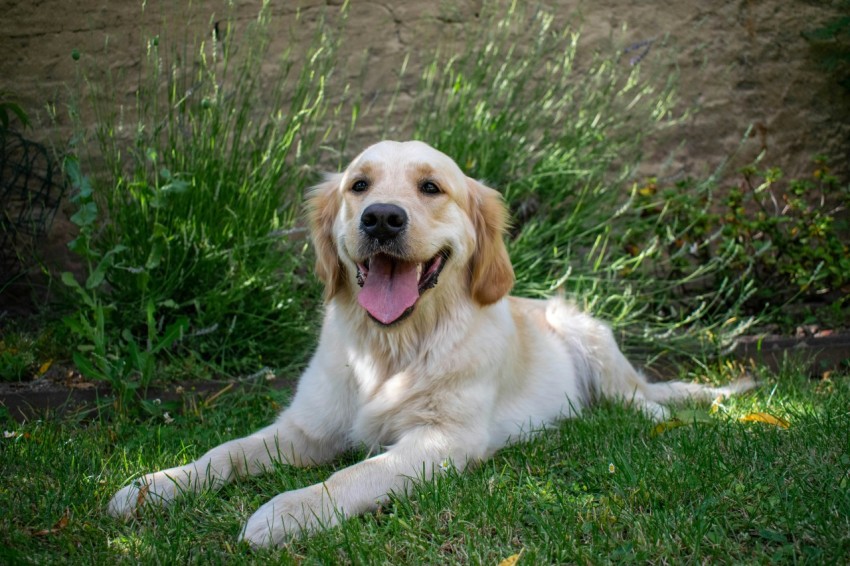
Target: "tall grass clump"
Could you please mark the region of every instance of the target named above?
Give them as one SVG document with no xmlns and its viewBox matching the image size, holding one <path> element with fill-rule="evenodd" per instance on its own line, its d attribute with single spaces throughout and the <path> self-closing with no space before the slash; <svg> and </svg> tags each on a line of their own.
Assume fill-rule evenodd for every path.
<svg viewBox="0 0 850 566">
<path fill-rule="evenodd" d="M 516 293 L 532 296 L 549 295 L 561 289 L 624 331 L 628 347 L 657 353 L 724 345 L 748 323 L 738 319 L 739 306 L 750 291 L 746 268 L 732 278 L 722 268 L 729 260 L 724 254 L 712 254 L 708 262 L 699 262 L 701 248 L 712 246 L 717 234 L 708 234 L 684 247 L 695 216 L 681 217 L 664 213 L 671 204 L 660 195 L 650 195 L 636 174 L 644 141 L 681 119 L 675 113 L 675 75 L 664 76 L 643 71 L 642 55 L 629 57 L 621 48 L 591 55 L 580 53 L 578 32 L 557 27 L 554 16 L 542 9 L 524 10 L 515 3 L 487 2 L 464 47 L 451 53 L 437 50 L 422 76 L 419 92 L 410 115 L 416 136 L 452 156 L 466 172 L 502 190 L 511 208 L 514 225 L 508 243 L 517 276 Z M 694 184 L 688 193 L 663 197 L 707 212 L 713 204 L 710 181 Z"/>
<path fill-rule="evenodd" d="M 195 43 L 182 36 L 171 45 L 163 35 L 147 34 L 134 107 L 125 110 L 110 78 L 96 80 L 81 66 L 79 92 L 89 92 L 78 98 L 72 114 L 92 116 L 78 122 L 79 154 L 66 161 L 78 210 L 72 220 L 80 226 L 80 235 L 70 246 L 88 262 L 87 281 L 78 285 L 68 274 L 63 279 L 80 294 L 80 311 L 66 320 L 89 343 L 77 361 L 100 377 L 127 353 L 130 366 L 115 379 L 127 380 L 136 367 L 134 352 L 153 353 L 178 344 L 220 372 L 237 373 L 304 360 L 311 346 L 318 293 L 305 259 L 306 239 L 296 224 L 304 188 L 314 180 L 315 163 L 337 108 L 328 101 L 327 87 L 334 70 L 338 40 L 334 28 L 320 23 L 311 41 L 280 54 L 270 53 L 271 38 L 282 33 L 271 25 L 269 5 L 263 5 L 256 20 L 243 30 L 217 22 L 213 36 Z M 275 73 L 267 71 L 276 56 L 279 60 Z"/>
</svg>

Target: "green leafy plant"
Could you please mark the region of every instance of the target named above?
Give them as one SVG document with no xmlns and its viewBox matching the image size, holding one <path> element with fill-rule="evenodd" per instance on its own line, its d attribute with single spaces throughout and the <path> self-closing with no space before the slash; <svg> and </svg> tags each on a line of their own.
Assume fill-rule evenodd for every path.
<svg viewBox="0 0 850 566">
<path fill-rule="evenodd" d="M 63 273 L 62 282 L 76 291 L 86 308 L 80 308 L 75 315 L 66 316 L 63 320 L 70 330 L 84 340 L 73 354 L 73 360 L 78 369 L 88 378 L 109 383 L 115 396 L 115 408 L 118 413 L 124 415 L 131 413 L 136 409 L 145 407 L 144 395 L 156 375 L 157 356 L 182 338 L 188 327 L 188 317 L 184 317 L 169 324 L 161 335 L 157 334 L 154 320 L 149 317 L 148 338 L 145 345 L 140 345 L 133 334 L 126 328 L 117 339 L 110 321 L 115 318 L 112 305 L 104 305 L 95 292 L 85 290 L 69 273 Z M 153 314 L 152 302 L 148 313 Z"/>
<path fill-rule="evenodd" d="M 124 415 L 140 405 L 136 401 L 143 401 L 136 393 L 144 394 L 156 375 L 156 356 L 182 339 L 189 325 L 189 317 L 182 317 L 169 323 L 160 335 L 155 319 L 155 304 L 149 299 L 146 308 L 146 341 L 141 346 L 129 328 L 120 329 L 121 318 L 116 315 L 116 305 L 104 301 L 110 294 L 104 287 L 107 273 L 114 267 L 115 257 L 126 250 L 125 246 L 117 245 L 103 253 L 92 245 L 92 233 L 97 225 L 98 209 L 94 199 L 94 190 L 88 178 L 81 173 L 78 160 L 71 155 L 65 159 L 64 168 L 74 190 L 72 200 L 78 207 L 71 219 L 79 228 L 79 236 L 69 243 L 70 248 L 88 262 L 88 278 L 81 286 L 70 272 L 62 273 L 62 282 L 75 293 L 79 301 L 77 311 L 63 319 L 65 324 L 82 342 L 73 354 L 74 365 L 88 378 L 108 382 L 114 392 L 116 410 Z M 114 335 L 120 331 L 120 338 Z"/>
<path fill-rule="evenodd" d="M 760 170 L 753 166 L 742 170 L 742 183 L 728 192 L 726 212 L 723 217 L 724 233 L 737 244 L 736 254 L 757 257 L 755 265 L 756 275 L 761 280 L 772 280 L 772 285 L 764 287 L 755 295 L 756 299 L 781 302 L 799 294 L 807 298 L 840 290 L 850 284 L 850 251 L 846 238 L 850 228 L 837 214 L 850 206 L 850 185 L 842 185 L 829 171 L 826 158 L 816 157 L 814 172 L 810 178 L 784 180 L 781 171 L 776 168 Z"/>
<path fill-rule="evenodd" d="M 233 29 L 197 44 L 197 52 L 169 50 L 166 36 L 148 36 L 135 107 L 136 115 L 127 122 L 109 77 L 95 82 L 87 77 L 85 53 L 79 58 L 81 83 L 91 95 L 78 100 L 73 112 L 80 135 L 80 163 L 73 161 L 67 172 L 77 188 L 74 198 L 77 210 L 72 219 L 81 232 L 69 246 L 89 264 L 85 282 L 75 287 L 73 278 L 64 278 L 82 306 L 71 327 L 93 345 L 95 362 L 85 367 L 106 377 L 110 346 L 125 366 L 146 375 L 153 370 L 153 357 L 161 356 L 180 334 L 180 344 L 198 358 L 229 374 L 255 370 L 258 366 L 302 363 L 309 348 L 319 291 L 303 262 L 306 241 L 297 223 L 303 190 L 315 177 L 314 163 L 329 135 L 328 124 L 340 110 L 327 100 L 326 87 L 334 69 L 337 40 L 328 26 L 320 25 L 305 53 L 280 53 L 278 70 L 269 79 L 263 69 L 271 55 L 270 7 L 266 4 L 240 38 Z M 333 134 L 343 146 L 347 128 L 338 128 Z M 91 112 L 94 127 L 88 129 L 80 116 Z M 126 369 L 119 369 L 111 381 L 126 379 Z M 79 168 L 87 167 L 94 173 L 83 176 Z"/>
<path fill-rule="evenodd" d="M 25 110 L 20 105 L 13 94 L 9 92 L 0 90 L 0 132 L 9 129 L 12 122 L 12 118 L 15 116 L 24 128 L 29 127 L 30 123 L 29 117 Z"/>
<path fill-rule="evenodd" d="M 741 170 L 737 182 L 728 181 L 718 188 L 713 180 L 707 191 L 697 190 L 701 182 L 689 178 L 666 186 L 653 179 L 648 180 L 636 191 L 638 205 L 646 215 L 690 228 L 679 235 L 669 232 L 663 223 L 642 226 L 629 232 L 626 246 L 631 250 L 637 250 L 654 242 L 661 242 L 668 261 L 654 265 L 657 276 L 674 279 L 722 256 L 725 260 L 695 288 L 687 288 L 683 292 L 694 292 L 732 278 L 738 273 L 747 272 L 759 283 L 741 306 L 742 312 L 762 315 L 767 321 L 782 322 L 782 309 L 790 304 L 844 296 L 850 289 L 850 250 L 846 242 L 850 228 L 840 214 L 850 206 L 850 186 L 842 184 L 830 173 L 826 158 L 820 156 L 814 159 L 813 173 L 810 178 L 785 179 L 779 168 L 759 168 L 756 163 Z M 694 194 L 703 196 L 701 200 L 694 200 Z"/>
</svg>

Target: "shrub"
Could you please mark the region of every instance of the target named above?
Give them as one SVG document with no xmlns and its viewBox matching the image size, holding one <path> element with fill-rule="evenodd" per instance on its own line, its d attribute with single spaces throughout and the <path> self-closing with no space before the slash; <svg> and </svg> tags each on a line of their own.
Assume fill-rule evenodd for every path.
<svg viewBox="0 0 850 566">
<path fill-rule="evenodd" d="M 726 258 L 701 286 L 712 286 L 741 272 L 750 272 L 756 284 L 741 311 L 760 316 L 766 321 L 787 325 L 784 309 L 791 303 L 818 302 L 822 296 L 829 300 L 846 294 L 850 285 L 850 251 L 846 242 L 850 228 L 840 214 L 850 206 L 850 185 L 841 184 L 836 177 L 830 174 L 826 158 L 820 156 L 814 159 L 813 174 L 808 178 L 786 179 L 779 168 L 759 168 L 758 163 L 742 168 L 737 178 L 731 177 L 718 187 L 713 180 L 702 201 L 693 201 L 699 182 L 689 178 L 667 186 L 658 183 L 656 179 L 648 179 L 637 192 L 639 206 L 649 214 L 689 225 L 691 229 L 678 238 L 666 238 L 663 225 L 630 231 L 626 246 L 637 250 L 651 240 L 666 240 L 664 252 L 670 259 L 666 272 L 658 274 L 670 278 L 675 278 L 719 257 Z M 842 300 L 838 300 L 835 307 L 840 309 Z"/>
<path fill-rule="evenodd" d="M 256 20 L 239 38 L 228 28 L 228 42 L 202 41 L 193 54 L 188 40 L 182 53 L 158 35 L 147 35 L 133 118 L 126 118 L 110 80 L 92 81 L 83 66 L 77 91 L 88 89 L 90 96 L 77 100 L 74 113 L 83 144 L 78 149 L 81 157 L 65 161 L 75 188 L 76 213 L 73 218 L 81 233 L 69 246 L 88 262 L 87 280 L 79 286 L 66 274 L 64 281 L 75 289 L 80 311 L 66 320 L 84 340 L 86 352 L 76 357 L 84 369 L 102 379 L 128 355 L 140 363 L 127 363 L 114 379 L 126 381 L 153 369 L 151 360 L 140 360 L 138 353 L 156 354 L 177 342 L 202 361 L 226 372 L 254 371 L 258 366 L 304 362 L 312 340 L 318 293 L 313 279 L 307 276 L 306 240 L 297 224 L 304 187 L 314 180 L 314 164 L 333 112 L 325 88 L 333 69 L 338 42 L 332 29 L 321 24 L 305 53 L 282 53 L 276 74 L 266 80 L 260 67 L 269 60 L 270 8 L 265 4 Z M 79 118 L 85 113 L 93 114 L 91 130 Z"/>
<path fill-rule="evenodd" d="M 729 267 L 732 257 L 721 250 L 703 264 L 688 263 L 678 270 L 679 255 L 668 253 L 666 242 L 684 238 L 701 214 L 708 214 L 713 181 L 692 184 L 680 200 L 692 207 L 686 219 L 656 213 L 639 197 L 635 174 L 644 140 L 678 121 L 674 111 L 675 77 L 645 76 L 639 57 L 623 57 L 625 50 L 613 48 L 577 64 L 578 33 L 555 27 L 553 15 L 541 9 L 527 12 L 513 4 L 489 3 L 459 54 L 436 53 L 423 75 L 412 112 L 415 135 L 454 157 L 466 172 L 502 190 L 512 210 L 515 223 L 508 244 L 517 275 L 516 293 L 541 297 L 561 289 L 623 330 L 629 350 L 650 353 L 727 344 L 751 321 L 738 318 L 738 308 L 752 291 L 746 267 L 734 275 Z M 635 232 L 654 235 L 639 246 L 629 245 Z"/>
</svg>

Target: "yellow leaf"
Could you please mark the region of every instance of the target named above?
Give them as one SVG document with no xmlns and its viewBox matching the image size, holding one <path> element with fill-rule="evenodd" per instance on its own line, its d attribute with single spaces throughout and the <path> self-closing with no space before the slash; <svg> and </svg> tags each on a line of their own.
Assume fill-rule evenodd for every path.
<svg viewBox="0 0 850 566">
<path fill-rule="evenodd" d="M 499 566 L 515 566 L 518 562 L 521 556 L 523 551 L 521 549 L 520 553 L 515 554 L 504 559 L 499 563 Z"/>
<path fill-rule="evenodd" d="M 722 395 L 716 397 L 711 406 L 709 410 L 709 414 L 715 414 L 719 409 L 722 405 L 722 402 L 724 398 Z"/>
<path fill-rule="evenodd" d="M 657 185 L 653 182 L 650 182 L 643 186 L 638 189 L 638 193 L 642 196 L 647 197 L 652 195 L 656 193 L 657 189 Z"/>
<path fill-rule="evenodd" d="M 679 427 L 684 426 L 686 423 L 678 419 L 674 418 L 667 421 L 661 422 L 654 426 L 651 432 L 652 436 L 656 436 L 661 434 L 669 430 Z"/>
<path fill-rule="evenodd" d="M 39 377 L 43 375 L 48 371 L 52 364 L 53 360 L 51 359 L 42 364 L 39 368 L 38 373 Z"/>
<path fill-rule="evenodd" d="M 760 422 L 773 425 L 785 429 L 790 428 L 790 423 L 785 419 L 761 412 L 757 412 L 753 413 L 750 413 L 738 419 L 743 422 Z"/>
</svg>

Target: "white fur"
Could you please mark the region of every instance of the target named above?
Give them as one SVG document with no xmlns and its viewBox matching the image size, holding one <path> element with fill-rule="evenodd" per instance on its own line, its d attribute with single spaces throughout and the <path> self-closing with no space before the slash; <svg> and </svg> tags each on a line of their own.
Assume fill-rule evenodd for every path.
<svg viewBox="0 0 850 566">
<path fill-rule="evenodd" d="M 140 504 L 167 504 L 181 492 L 215 488 L 241 476 L 260 473 L 277 461 L 298 467 L 326 462 L 353 446 L 367 445 L 371 456 L 330 476 L 324 482 L 278 495 L 257 510 L 245 525 L 240 537 L 256 547 L 281 544 L 297 533 L 335 525 L 343 518 L 371 511 L 391 492 L 404 493 L 413 477 L 426 480 L 448 463 L 459 469 L 488 457 L 508 443 L 567 417 L 576 416 L 600 395 L 630 403 L 656 420 L 665 417 L 663 404 L 689 397 L 708 399 L 746 388 L 711 388 L 685 383 L 650 384 L 626 361 L 608 327 L 559 297 L 545 301 L 473 294 L 476 261 L 502 261 L 503 206 L 494 191 L 466 178 L 449 158 L 420 142 L 383 142 L 366 150 L 342 175 L 333 176 L 314 193 L 314 237 L 319 253 L 334 253 L 319 271 L 330 287 L 319 344 L 290 405 L 273 424 L 249 436 L 222 444 L 188 465 L 149 474 L 119 491 L 108 505 L 113 516 L 130 518 Z M 407 210 L 411 224 L 407 237 L 412 256 L 422 261 L 446 245 L 453 251 L 435 287 L 425 292 L 410 317 L 387 328 L 372 321 L 357 303 L 355 271 L 359 215 L 364 206 L 377 201 L 395 203 Z M 416 189 L 425 163 L 444 193 L 436 197 L 424 196 Z M 372 185 L 366 195 L 351 195 L 346 186 L 367 163 Z M 504 294 L 513 279 L 509 264 L 502 271 Z M 321 247 L 324 228 L 333 245 Z M 483 251 L 483 244 L 495 246 L 496 254 Z M 474 219 L 479 208 L 487 218 Z M 334 212 L 329 222 L 321 213 Z"/>
</svg>

